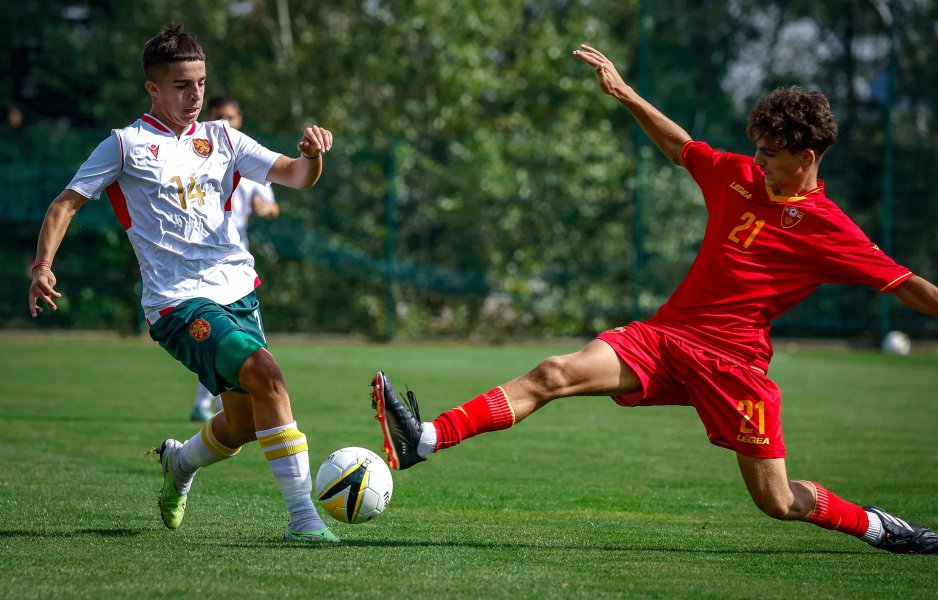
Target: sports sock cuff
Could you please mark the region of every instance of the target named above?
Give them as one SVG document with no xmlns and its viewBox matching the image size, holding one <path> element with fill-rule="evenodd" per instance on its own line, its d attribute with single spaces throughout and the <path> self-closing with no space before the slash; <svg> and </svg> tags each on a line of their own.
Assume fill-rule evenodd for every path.
<svg viewBox="0 0 938 600">
<path fill-rule="evenodd" d="M 257 431 L 255 432 L 258 439 L 272 435 L 291 428 L 296 429 L 297 425 L 295 421 L 283 425 L 274 427 L 269 429 Z"/>
<path fill-rule="evenodd" d="M 284 426 L 257 432 L 257 439 L 268 461 L 308 451 L 306 436 L 297 429 L 295 422 Z"/>
<path fill-rule="evenodd" d="M 218 412 L 203 424 L 200 434 L 203 445 L 213 454 L 219 458 L 230 458 L 240 453 L 241 447 L 235 448 L 230 448 L 218 441 L 213 432 L 212 423 L 218 415 Z"/>
<path fill-rule="evenodd" d="M 815 488 L 816 494 L 816 502 L 815 507 L 812 511 L 805 519 L 810 522 L 823 521 L 829 517 L 829 493 L 822 485 L 812 482 L 807 482 Z"/>
<path fill-rule="evenodd" d="M 463 404 L 443 413 L 433 422 L 437 435 L 435 450 L 451 447 L 470 437 L 483 433 L 511 428 L 515 422 L 515 415 L 503 388 L 497 387 Z"/>
<path fill-rule="evenodd" d="M 836 530 L 856 536 L 861 537 L 869 530 L 869 520 L 866 512 L 860 507 L 841 498 L 827 490 L 819 484 L 812 482 L 806 482 L 815 488 L 817 496 L 815 508 L 804 520 L 826 529 Z"/>
<path fill-rule="evenodd" d="M 515 415 L 505 391 L 502 387 L 496 387 L 484 395 L 491 416 L 491 420 L 494 426 L 499 429 L 513 426 L 515 422 Z"/>
<path fill-rule="evenodd" d="M 873 545 L 874 545 L 880 542 L 883 536 L 883 530 L 882 521 L 876 513 L 865 511 L 867 516 L 869 525 L 867 531 L 861 538 L 865 541 Z"/>
</svg>

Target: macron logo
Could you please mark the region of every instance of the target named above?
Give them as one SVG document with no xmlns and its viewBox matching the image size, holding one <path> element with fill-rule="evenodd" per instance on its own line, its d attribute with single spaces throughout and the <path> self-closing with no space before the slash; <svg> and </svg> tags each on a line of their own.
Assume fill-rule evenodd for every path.
<svg viewBox="0 0 938 600">
<path fill-rule="evenodd" d="M 734 181 L 730 186 L 734 190 L 747 199 L 751 199 L 752 193 L 747 191 L 744 187 Z"/>
<path fill-rule="evenodd" d="M 158 155 L 160 147 L 156 144 L 151 144 L 147 146 L 147 149 L 154 158 L 158 158 Z"/>
</svg>

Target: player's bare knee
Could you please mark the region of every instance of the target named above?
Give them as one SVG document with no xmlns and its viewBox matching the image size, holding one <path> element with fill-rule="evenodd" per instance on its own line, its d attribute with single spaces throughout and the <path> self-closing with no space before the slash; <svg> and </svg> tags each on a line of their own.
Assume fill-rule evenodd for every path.
<svg viewBox="0 0 938 600">
<path fill-rule="evenodd" d="M 281 369 L 269 352 L 259 349 L 246 360 L 239 373 L 239 384 L 256 399 L 260 396 L 264 396 L 286 394 L 286 388 L 284 379 Z"/>
<path fill-rule="evenodd" d="M 531 380 L 545 396 L 549 396 L 551 392 L 562 389 L 568 386 L 570 382 L 569 374 L 564 357 L 558 356 L 551 356 L 540 363 L 531 373 Z"/>
</svg>

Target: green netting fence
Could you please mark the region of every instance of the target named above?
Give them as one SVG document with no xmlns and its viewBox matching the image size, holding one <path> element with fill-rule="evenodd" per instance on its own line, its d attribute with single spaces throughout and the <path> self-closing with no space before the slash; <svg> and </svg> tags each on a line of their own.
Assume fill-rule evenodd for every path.
<svg viewBox="0 0 938 600">
<path fill-rule="evenodd" d="M 259 291 L 270 331 L 364 335 L 373 338 L 441 336 L 497 340 L 518 336 L 586 335 L 651 314 L 668 296 L 690 264 L 703 229 L 704 212 L 690 178 L 655 158 L 640 164 L 656 174 L 637 195 L 638 177 L 594 184 L 613 191 L 590 212 L 579 199 L 543 207 L 519 191 L 517 200 L 487 195 L 484 184 L 468 185 L 447 172 L 456 168 L 448 150 L 454 141 L 436 140 L 423 149 L 362 139 L 336 148 L 328 157 L 323 178 L 314 190 L 301 192 L 277 188 L 284 215 L 275 221 L 252 221 L 250 239 L 264 285 Z M 84 158 L 108 132 L 35 128 L 5 133 L 0 156 L 0 222 L 3 228 L 0 327 L 110 329 L 133 334 L 145 328 L 139 305 L 139 276 L 133 253 L 106 200 L 87 204 L 75 220 L 56 261 L 55 270 L 62 293 L 61 310 L 30 320 L 26 310 L 29 270 L 41 221 L 49 203 L 64 187 Z M 891 255 L 928 279 L 938 279 L 934 249 L 938 230 L 938 199 L 926 176 L 930 155 L 917 147 L 897 147 Z M 826 286 L 775 324 L 775 334 L 875 341 L 883 329 L 881 295 L 864 287 Z M 853 155 L 829 158 L 823 169 L 829 195 L 840 202 L 874 240 L 882 238 L 881 178 L 866 179 L 862 161 L 879 158 Z M 905 330 L 917 338 L 938 338 L 936 322 L 887 299 L 888 327 Z M 505 163 L 505 173 L 534 188 L 533 195 L 552 193 L 533 163 L 518 167 Z M 296 144 L 292 136 L 257 136 L 268 147 L 289 152 Z M 724 140 L 727 147 L 746 152 L 745 140 Z M 664 241 L 677 222 L 682 237 Z M 505 224 L 510 217 L 522 219 L 516 228 Z M 662 200 L 662 196 L 685 197 L 681 202 Z M 639 212 L 634 204 L 640 195 L 645 204 Z M 557 168 L 545 161 L 544 171 Z"/>
</svg>

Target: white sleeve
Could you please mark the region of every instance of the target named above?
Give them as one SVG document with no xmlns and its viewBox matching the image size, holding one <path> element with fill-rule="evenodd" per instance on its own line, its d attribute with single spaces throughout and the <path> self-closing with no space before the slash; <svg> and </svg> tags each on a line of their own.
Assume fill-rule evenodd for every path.
<svg viewBox="0 0 938 600">
<path fill-rule="evenodd" d="M 269 183 L 258 185 L 255 191 L 254 190 L 254 195 L 263 199 L 266 203 L 271 204 L 275 202 L 275 199 L 271 184 Z"/>
<path fill-rule="evenodd" d="M 235 159 L 235 170 L 239 171 L 242 177 L 261 183 L 267 182 L 267 176 L 275 161 L 279 158 L 280 154 L 272 151 L 261 145 L 253 139 L 237 130 L 226 126 L 226 130 L 233 148 Z"/>
<path fill-rule="evenodd" d="M 123 155 L 122 144 L 118 132 L 114 131 L 110 136 L 100 143 L 82 165 L 66 188 L 73 190 L 87 198 L 99 198 L 102 191 L 119 177 L 123 167 Z"/>
</svg>

